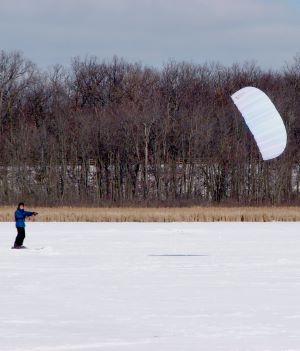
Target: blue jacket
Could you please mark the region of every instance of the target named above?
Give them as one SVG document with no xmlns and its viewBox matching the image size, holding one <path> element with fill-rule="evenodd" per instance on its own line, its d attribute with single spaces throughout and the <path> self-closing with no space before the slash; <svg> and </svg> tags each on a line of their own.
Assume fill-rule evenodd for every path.
<svg viewBox="0 0 300 351">
<path fill-rule="evenodd" d="M 19 209 L 19 208 L 15 211 L 15 215 L 16 227 L 25 227 L 25 218 L 33 215 L 33 212 L 26 211 L 23 209 Z"/>
</svg>

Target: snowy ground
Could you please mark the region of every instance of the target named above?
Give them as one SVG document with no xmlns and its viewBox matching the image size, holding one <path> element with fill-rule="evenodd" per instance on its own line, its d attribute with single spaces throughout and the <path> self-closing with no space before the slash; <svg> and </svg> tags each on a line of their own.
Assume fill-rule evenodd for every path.
<svg viewBox="0 0 300 351">
<path fill-rule="evenodd" d="M 15 234 L 13 223 L 0 223 L 0 351 L 66 351 L 79 350 L 138 351 L 261 350 L 300 350 L 300 223 L 152 223 L 148 224 L 114 223 L 28 223 L 26 245 L 33 249 L 44 246 L 44 250 L 10 250 Z"/>
</svg>

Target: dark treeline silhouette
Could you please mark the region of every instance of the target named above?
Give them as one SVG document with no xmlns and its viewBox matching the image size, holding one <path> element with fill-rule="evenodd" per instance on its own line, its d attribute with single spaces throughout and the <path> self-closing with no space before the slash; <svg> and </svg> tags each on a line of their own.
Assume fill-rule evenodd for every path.
<svg viewBox="0 0 300 351">
<path fill-rule="evenodd" d="M 70 67 L 56 66 L 44 72 L 18 52 L 8 53 L 1 51 L 0 57 L 0 204 L 11 204 L 23 199 L 39 205 L 123 205 L 133 204 L 154 205 L 226 203 L 231 204 L 299 204 L 300 178 L 299 148 L 300 134 L 300 57 L 296 57 L 293 63 L 279 71 L 264 71 L 252 63 L 227 67 L 217 64 L 198 65 L 190 63 L 170 62 L 160 69 L 130 63 L 118 58 L 102 62 L 95 58 L 74 58 Z M 252 137 L 230 97 L 232 93 L 245 86 L 256 86 L 268 94 L 284 119 L 288 134 L 288 145 L 286 151 L 276 160 L 263 162 Z"/>
</svg>

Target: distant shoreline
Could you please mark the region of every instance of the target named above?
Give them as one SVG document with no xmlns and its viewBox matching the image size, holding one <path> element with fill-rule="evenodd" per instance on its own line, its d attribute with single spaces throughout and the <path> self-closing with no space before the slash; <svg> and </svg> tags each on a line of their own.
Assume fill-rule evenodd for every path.
<svg viewBox="0 0 300 351">
<path fill-rule="evenodd" d="M 259 222 L 282 221 L 300 221 L 300 206 L 264 207 L 206 207 L 195 206 L 191 207 L 140 208 L 136 207 L 111 208 L 79 207 L 28 207 L 27 210 L 34 210 L 39 212 L 38 217 L 28 219 L 28 221 L 47 222 L 216 222 L 220 221 L 233 222 Z M 0 209 L 0 222 L 7 222 L 14 221 L 13 215 L 15 208 L 10 206 L 2 206 Z"/>
</svg>

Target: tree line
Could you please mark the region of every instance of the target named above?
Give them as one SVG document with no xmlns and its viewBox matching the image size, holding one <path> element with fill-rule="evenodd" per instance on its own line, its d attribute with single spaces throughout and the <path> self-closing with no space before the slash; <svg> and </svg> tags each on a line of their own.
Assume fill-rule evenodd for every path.
<svg viewBox="0 0 300 351">
<path fill-rule="evenodd" d="M 300 136 L 300 56 L 296 56 L 293 62 L 278 71 L 262 69 L 254 63 L 234 64 L 230 67 L 215 63 L 199 64 L 170 61 L 160 69 L 126 61 L 117 57 L 104 62 L 95 57 L 74 58 L 68 68 L 58 65 L 43 71 L 20 53 L 0 51 L 0 204 L 12 204 L 22 199 L 38 205 L 145 205 L 151 206 L 180 204 L 184 205 L 217 203 L 238 204 L 299 204 L 300 178 L 299 146 Z M 266 92 L 274 103 L 283 118 L 288 134 L 288 144 L 285 153 L 275 160 L 263 162 L 252 136 L 229 96 L 244 86 L 254 86 Z"/>
</svg>

